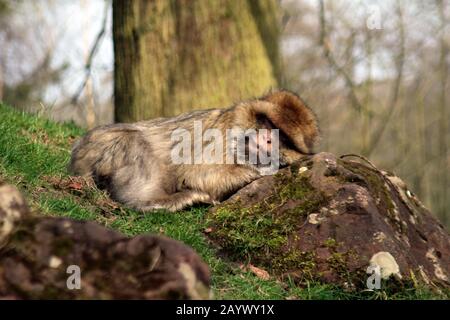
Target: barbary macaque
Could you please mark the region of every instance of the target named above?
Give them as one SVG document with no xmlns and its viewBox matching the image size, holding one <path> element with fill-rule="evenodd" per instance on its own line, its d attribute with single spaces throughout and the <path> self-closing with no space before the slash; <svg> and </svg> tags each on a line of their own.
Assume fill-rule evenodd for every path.
<svg viewBox="0 0 450 320">
<path fill-rule="evenodd" d="M 93 178 L 98 186 L 107 190 L 112 198 L 132 208 L 144 211 L 159 209 L 176 211 L 197 203 L 218 203 L 242 187 L 265 174 L 274 173 L 279 166 L 287 166 L 304 155 L 312 153 L 319 131 L 315 115 L 298 96 L 288 91 L 279 90 L 257 99 L 242 102 L 225 109 L 215 109 L 196 111 L 169 118 L 160 118 L 128 124 L 116 124 L 98 127 L 90 131 L 74 145 L 69 170 L 74 174 Z"/>
</svg>

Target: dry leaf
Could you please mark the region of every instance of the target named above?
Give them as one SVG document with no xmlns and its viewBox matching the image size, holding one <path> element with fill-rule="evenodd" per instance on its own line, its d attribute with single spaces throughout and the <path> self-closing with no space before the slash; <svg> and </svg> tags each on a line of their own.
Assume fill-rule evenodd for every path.
<svg viewBox="0 0 450 320">
<path fill-rule="evenodd" d="M 256 275 L 259 278 L 263 280 L 268 280 L 270 279 L 270 275 L 269 274 L 266 270 L 259 268 L 256 267 L 252 265 L 249 265 L 249 267 L 250 271 Z"/>
<path fill-rule="evenodd" d="M 78 182 L 73 182 L 69 184 L 68 187 L 72 189 L 79 190 L 83 189 L 82 188 L 82 184 Z"/>
</svg>

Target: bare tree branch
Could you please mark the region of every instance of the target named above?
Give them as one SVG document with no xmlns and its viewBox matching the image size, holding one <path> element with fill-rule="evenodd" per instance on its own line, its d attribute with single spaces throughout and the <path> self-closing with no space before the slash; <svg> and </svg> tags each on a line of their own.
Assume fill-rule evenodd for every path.
<svg viewBox="0 0 450 320">
<path fill-rule="evenodd" d="M 77 104 L 80 96 L 84 89 L 91 75 L 92 67 L 92 63 L 96 53 L 104 36 L 106 32 L 108 14 L 110 6 L 109 0 L 105 0 L 104 14 L 103 17 L 102 26 L 94 41 L 84 68 L 85 72 L 84 79 L 75 93 L 72 98 L 71 101 L 72 104 Z"/>
<path fill-rule="evenodd" d="M 326 27 L 326 21 L 324 1 L 323 0 L 319 0 L 319 10 L 320 32 L 319 43 L 323 49 L 324 55 L 330 65 L 335 71 L 338 74 L 344 79 L 346 86 L 348 90 L 350 99 L 354 108 L 359 112 L 363 111 L 367 111 L 363 105 L 359 100 L 355 92 L 355 88 L 356 86 L 351 78 L 344 69 L 338 64 L 331 51 L 328 39 Z"/>
<path fill-rule="evenodd" d="M 386 111 L 382 116 L 380 120 L 377 128 L 375 129 L 370 142 L 366 150 L 363 150 L 362 153 L 368 157 L 372 154 L 375 149 L 380 141 L 383 134 L 389 123 L 391 119 L 398 101 L 399 93 L 403 76 L 404 69 L 405 51 L 405 28 L 403 18 L 403 14 L 401 6 L 397 0 L 397 9 L 399 29 L 399 51 L 397 56 L 395 60 L 396 70 L 396 77 L 391 91 L 389 103 L 388 107 Z"/>
</svg>

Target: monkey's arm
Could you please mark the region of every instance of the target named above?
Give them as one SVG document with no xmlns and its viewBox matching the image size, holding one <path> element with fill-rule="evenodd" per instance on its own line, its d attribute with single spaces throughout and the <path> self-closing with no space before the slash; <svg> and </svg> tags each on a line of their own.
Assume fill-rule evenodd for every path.
<svg viewBox="0 0 450 320">
<path fill-rule="evenodd" d="M 169 211 L 174 212 L 197 203 L 208 203 L 215 204 L 217 201 L 212 200 L 209 194 L 201 191 L 189 190 L 174 193 L 157 199 L 153 199 L 146 202 L 142 204 L 143 205 L 136 208 L 143 211 L 150 211 L 158 209 L 165 209 Z"/>
</svg>

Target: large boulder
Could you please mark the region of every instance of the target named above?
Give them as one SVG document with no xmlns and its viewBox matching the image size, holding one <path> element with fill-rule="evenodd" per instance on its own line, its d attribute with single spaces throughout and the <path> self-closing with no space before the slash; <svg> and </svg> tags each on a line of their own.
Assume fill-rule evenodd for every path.
<svg viewBox="0 0 450 320">
<path fill-rule="evenodd" d="M 194 299 L 209 298 L 209 287 L 210 277 L 208 268 L 193 250 L 180 242 L 162 236 L 146 235 L 129 238 L 92 222 L 70 220 L 72 219 L 39 216 L 31 214 L 21 194 L 12 186 L 0 183 L 0 299 L 177 299 Z"/>
<path fill-rule="evenodd" d="M 410 281 L 435 286 L 449 286 L 450 268 L 450 238 L 448 233 L 432 214 L 425 208 L 400 178 L 390 173 L 379 170 L 372 165 L 348 158 L 337 158 L 329 153 L 319 153 L 281 170 L 275 175 L 261 178 L 243 188 L 225 202 L 211 209 L 207 216 L 209 227 L 209 238 L 230 258 L 239 262 L 248 262 L 278 277 L 289 276 L 298 283 L 311 280 L 343 285 L 348 288 L 364 288 L 368 277 L 367 268 L 371 265 L 380 267 L 382 279 L 391 277 L 391 283 Z"/>
</svg>

